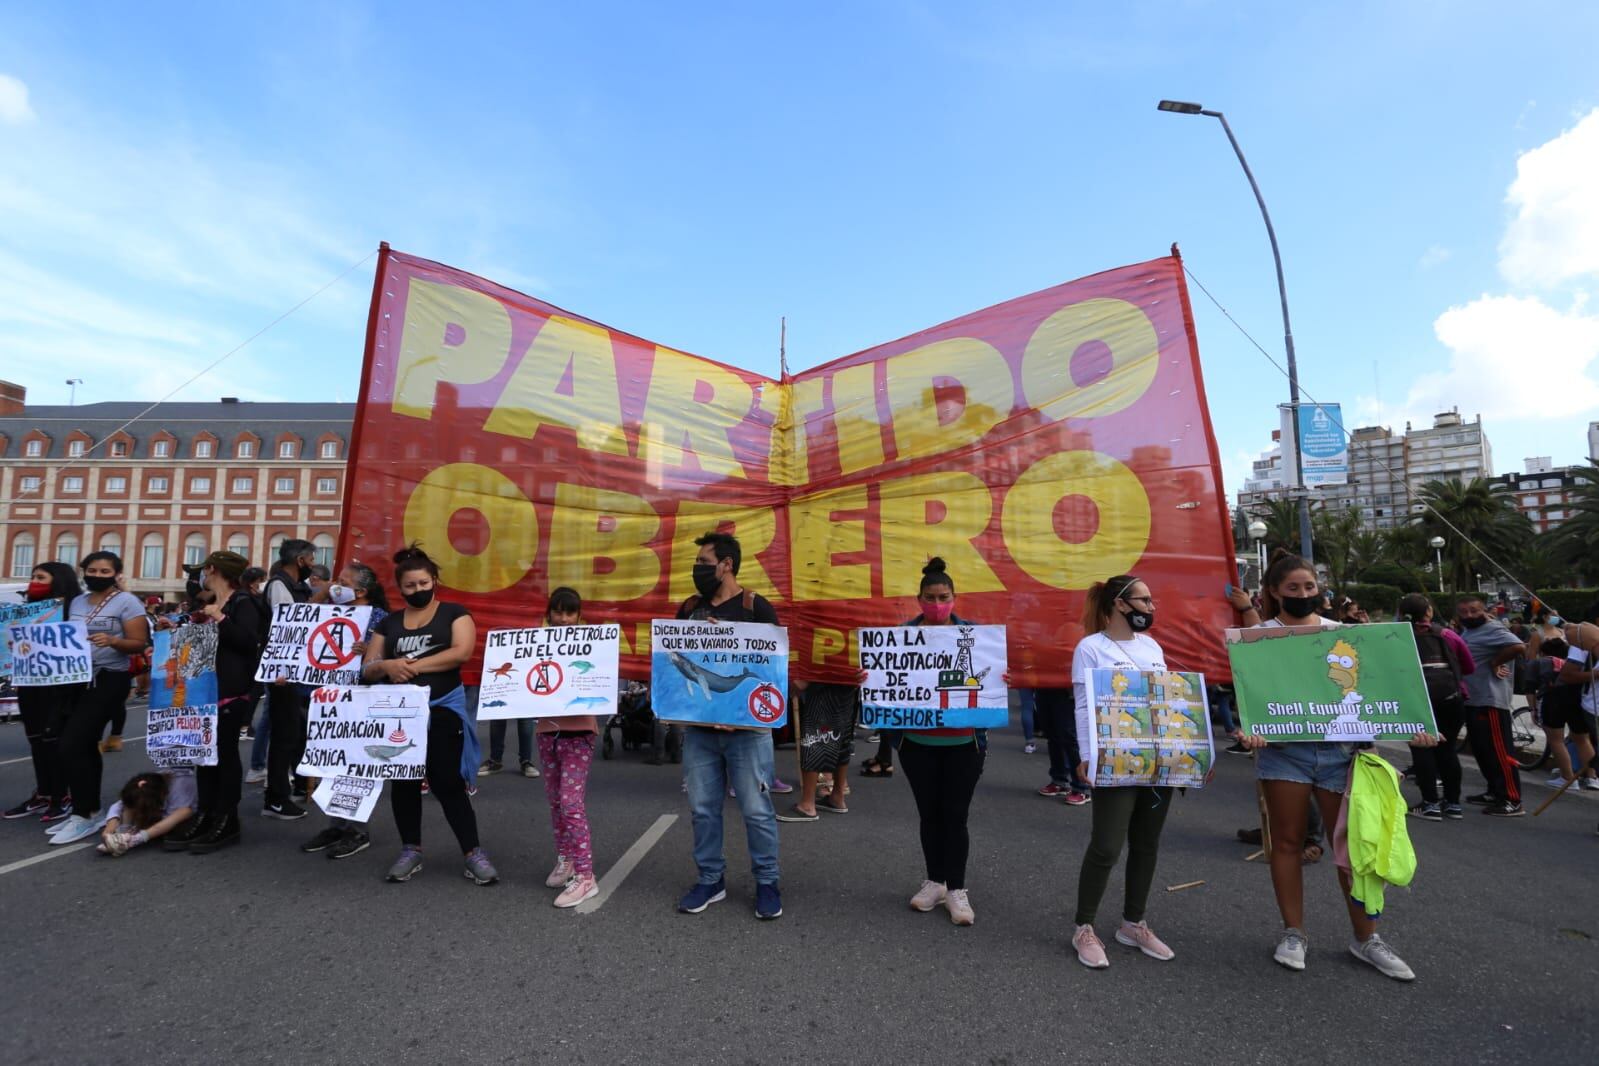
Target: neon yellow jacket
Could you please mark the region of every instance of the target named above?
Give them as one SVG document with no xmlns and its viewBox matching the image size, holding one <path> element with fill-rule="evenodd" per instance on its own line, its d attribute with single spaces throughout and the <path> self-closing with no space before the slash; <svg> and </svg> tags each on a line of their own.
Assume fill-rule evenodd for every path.
<svg viewBox="0 0 1599 1066">
<path fill-rule="evenodd" d="M 1417 861 L 1406 827 L 1407 804 L 1400 790 L 1400 776 L 1390 764 L 1370 751 L 1356 752 L 1335 835 L 1335 853 L 1338 865 L 1351 873 L 1351 898 L 1363 906 L 1367 915 L 1375 919 L 1382 914 L 1386 885 L 1409 886 L 1415 874 Z"/>
</svg>

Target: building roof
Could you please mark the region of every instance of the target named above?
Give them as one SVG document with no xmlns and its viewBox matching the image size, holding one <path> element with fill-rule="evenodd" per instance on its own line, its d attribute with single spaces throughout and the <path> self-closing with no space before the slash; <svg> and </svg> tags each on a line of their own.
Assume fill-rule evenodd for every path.
<svg viewBox="0 0 1599 1066">
<path fill-rule="evenodd" d="M 29 406 L 20 414 L 0 417 L 0 433 L 10 440 L 4 457 L 19 458 L 18 442 L 36 429 L 51 437 L 44 458 L 66 458 L 66 438 L 75 431 L 81 431 L 97 442 L 120 430 L 130 419 L 138 419 L 124 430 L 135 441 L 128 458 L 150 458 L 148 442 L 163 430 L 177 439 L 176 458 L 190 454 L 189 446 L 196 436 L 208 430 L 225 445 L 247 430 L 269 444 L 283 434 L 293 434 L 309 444 L 331 430 L 347 443 L 356 408 L 354 403 L 239 402 L 164 402 L 139 419 L 149 402 L 115 401 L 72 406 Z M 106 458 L 102 450 L 95 450 L 94 458 Z"/>
</svg>

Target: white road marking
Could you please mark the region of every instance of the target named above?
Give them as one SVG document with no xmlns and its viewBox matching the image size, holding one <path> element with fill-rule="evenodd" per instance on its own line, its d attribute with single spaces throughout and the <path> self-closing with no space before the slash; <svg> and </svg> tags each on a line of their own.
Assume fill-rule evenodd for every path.
<svg viewBox="0 0 1599 1066">
<path fill-rule="evenodd" d="M 676 814 L 662 814 L 599 880 L 599 894 L 574 908 L 578 913 L 587 914 L 598 910 L 608 899 L 678 818 Z"/>
<path fill-rule="evenodd" d="M 77 844 L 52 847 L 50 851 L 8 864 L 0 867 L 0 876 L 43 862 L 95 846 L 100 841 L 96 839 L 92 841 Z"/>
<path fill-rule="evenodd" d="M 12 765 L 13 764 L 31 761 L 32 755 L 0 761 L 0 766 Z M 146 735 L 140 735 L 136 736 L 123 738 L 124 744 L 132 743 L 137 741 L 144 740 Z"/>
</svg>

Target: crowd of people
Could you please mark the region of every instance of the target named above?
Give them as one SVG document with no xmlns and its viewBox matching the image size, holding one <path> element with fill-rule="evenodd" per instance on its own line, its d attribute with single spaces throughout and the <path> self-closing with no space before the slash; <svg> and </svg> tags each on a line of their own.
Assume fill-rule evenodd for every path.
<svg viewBox="0 0 1599 1066">
<path fill-rule="evenodd" d="M 431 793 L 444 813 L 464 875 L 479 886 L 500 880 L 480 837 L 473 801 L 478 776 L 501 770 L 507 731 L 497 722 L 487 759 L 479 748 L 474 677 L 477 626 L 466 607 L 439 596 L 447 577 L 419 545 L 395 554 L 391 589 L 359 561 L 333 573 L 317 564 L 311 543 L 289 539 L 268 572 L 232 551 L 215 551 L 191 571 L 187 600 L 180 608 L 142 602 L 121 587 L 122 560 L 109 551 L 92 552 L 77 568 L 45 562 L 33 570 L 26 597 L 63 600 L 66 618 L 84 622 L 92 647 L 92 682 L 17 689 L 35 776 L 33 792 L 3 817 L 40 821 L 55 846 L 98 837 L 99 851 L 114 857 L 159 840 L 161 849 L 203 855 L 241 842 L 244 783 L 263 784 L 262 816 L 301 821 L 310 784 L 296 775 L 306 743 L 308 688 L 282 681 L 264 685 L 254 680 L 274 608 L 282 603 L 328 603 L 372 608 L 359 648 L 363 683 L 425 686 L 429 700 L 425 779 L 392 781 L 388 801 L 401 847 L 385 878 L 402 884 L 423 871 L 422 798 Z M 1427 596 L 1406 596 L 1398 618 L 1412 626 L 1437 729 L 1411 737 L 1417 820 L 1461 820 L 1467 803 L 1503 819 L 1526 813 L 1510 733 L 1512 695 L 1527 694 L 1546 734 L 1561 785 L 1599 789 L 1594 746 L 1599 656 L 1599 603 L 1577 620 L 1541 613 L 1519 634 L 1497 618 L 1480 595 L 1459 596 L 1452 627 L 1437 625 Z M 1081 964 L 1099 970 L 1111 963 L 1095 925 L 1110 876 L 1126 851 L 1124 899 L 1113 940 L 1158 961 L 1176 955 L 1147 923 L 1149 896 L 1174 789 L 1153 786 L 1093 787 L 1077 738 L 1093 728 L 1085 681 L 1091 669 L 1165 671 L 1169 662 L 1155 634 L 1158 591 L 1134 574 L 1120 574 L 1092 584 L 1071 664 L 1072 686 L 1020 692 L 1025 752 L 1036 751 L 1036 731 L 1047 733 L 1050 769 L 1039 795 L 1093 810 L 1090 838 L 1080 864 L 1071 944 Z M 678 911 L 696 915 L 728 897 L 723 823 L 726 797 L 735 799 L 748 843 L 757 919 L 782 916 L 778 822 L 801 823 L 846 815 L 860 701 L 858 685 L 794 682 L 801 778 L 799 799 L 779 813 L 772 731 L 689 725 L 675 733 L 691 818 L 696 882 L 678 899 Z M 217 627 L 218 736 L 253 738 L 248 774 L 239 744 L 219 743 L 216 766 L 140 771 L 104 806 L 103 772 L 155 629 L 180 625 Z M 1283 925 L 1273 957 L 1290 970 L 1307 966 L 1302 878 L 1324 827 L 1335 824 L 1361 743 L 1275 743 L 1237 729 L 1226 688 L 1215 690 L 1210 705 L 1234 753 L 1252 755 L 1260 791 L 1272 882 Z M 883 778 L 902 768 L 916 803 L 925 874 L 907 901 L 919 913 L 942 909 L 957 927 L 977 919 L 968 883 L 969 817 L 990 745 L 985 729 L 882 730 L 861 774 Z M 590 715 L 518 722 L 518 751 L 523 775 L 543 778 L 556 858 L 547 880 L 556 908 L 574 907 L 600 894 L 586 807 L 587 782 L 602 723 Z M 1279 551 L 1264 575 L 1258 598 L 1238 588 L 1227 593 L 1241 627 L 1357 626 L 1370 620 L 1357 602 L 1328 597 L 1308 561 Z M 781 623 L 772 603 L 740 585 L 741 548 L 735 536 L 714 531 L 698 539 L 691 596 L 676 612 L 680 620 Z M 1395 980 L 1415 977 L 1351 893 L 1350 874 L 1340 866 L 1355 957 Z M 957 613 L 957 578 L 935 558 L 921 570 L 911 627 L 974 624 Z M 301 850 L 342 860 L 372 846 L 365 824 L 330 816 Z M 580 590 L 558 587 L 544 603 L 543 624 L 574 625 L 585 618 Z M 1457 745 L 1463 727 L 1488 784 L 1484 793 L 1463 798 Z M 655 735 L 654 763 L 661 761 L 663 729 Z"/>
</svg>

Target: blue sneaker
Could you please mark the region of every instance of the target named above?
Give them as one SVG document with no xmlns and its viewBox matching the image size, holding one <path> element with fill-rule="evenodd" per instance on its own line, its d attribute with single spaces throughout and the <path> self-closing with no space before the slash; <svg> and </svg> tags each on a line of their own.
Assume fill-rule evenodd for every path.
<svg viewBox="0 0 1599 1066">
<path fill-rule="evenodd" d="M 759 920 L 772 920 L 780 917 L 783 913 L 780 890 L 776 883 L 768 884 L 757 884 L 756 909 L 756 915 Z"/>
<path fill-rule="evenodd" d="M 725 880 L 719 879 L 716 883 L 708 885 L 704 884 L 697 884 L 678 902 L 678 911 L 682 913 L 695 914 L 703 912 L 711 904 L 726 899 Z"/>
</svg>

